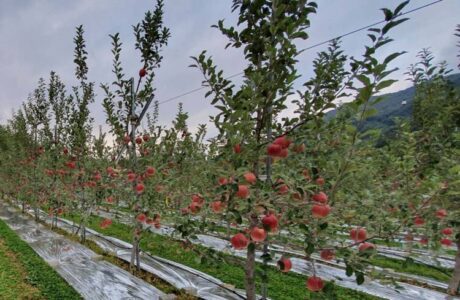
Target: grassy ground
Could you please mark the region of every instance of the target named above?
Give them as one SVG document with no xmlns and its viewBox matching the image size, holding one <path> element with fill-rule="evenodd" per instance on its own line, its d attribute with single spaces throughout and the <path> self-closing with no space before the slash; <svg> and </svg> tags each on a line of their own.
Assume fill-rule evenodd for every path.
<svg viewBox="0 0 460 300">
<path fill-rule="evenodd" d="M 209 263 L 209 254 L 208 249 L 197 246 L 194 250 L 186 248 L 181 242 L 172 240 L 167 237 L 150 233 L 145 233 L 141 242 L 141 248 L 150 253 L 188 266 L 206 273 L 219 279 L 228 284 L 234 285 L 239 288 L 244 288 L 244 271 L 241 265 L 241 260 L 229 255 L 223 255 L 226 262 L 215 264 Z M 331 283 L 327 284 L 326 292 L 322 293 L 309 293 L 305 286 L 306 277 L 291 272 L 286 274 L 280 272 L 273 267 L 269 267 L 269 297 L 273 299 L 342 299 L 346 300 L 371 299 L 377 299 L 379 298 L 335 285 Z M 89 227 L 107 235 L 113 236 L 125 241 L 131 242 L 130 228 L 123 224 L 114 221 L 112 225 L 106 229 L 99 228 L 100 218 L 94 216 L 90 218 Z M 204 257 L 208 263 L 202 263 Z"/>
<path fill-rule="evenodd" d="M 39 257 L 29 245 L 23 241 L 0 219 L 0 299 L 60 299 L 81 299 L 81 296 L 43 260 Z"/>
</svg>

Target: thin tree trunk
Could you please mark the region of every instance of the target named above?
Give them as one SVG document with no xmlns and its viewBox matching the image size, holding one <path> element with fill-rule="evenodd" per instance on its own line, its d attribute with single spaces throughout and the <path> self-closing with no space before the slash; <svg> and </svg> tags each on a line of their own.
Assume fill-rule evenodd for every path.
<svg viewBox="0 0 460 300">
<path fill-rule="evenodd" d="M 255 244 L 251 243 L 248 246 L 247 251 L 247 255 L 245 271 L 245 275 L 246 299 L 249 300 L 255 300 L 256 298 L 255 276 Z"/>
<path fill-rule="evenodd" d="M 255 263 L 256 255 L 256 246 L 254 243 L 250 242 L 247 248 L 247 254 L 245 272 L 245 277 L 246 299 L 249 300 L 256 300 L 256 284 L 255 275 L 256 261 Z M 250 229 L 254 228 L 257 224 L 258 220 L 257 215 L 251 215 L 250 220 Z"/>
<path fill-rule="evenodd" d="M 456 295 L 459 293 L 460 283 L 460 237 L 459 237 L 456 242 L 457 246 L 457 252 L 455 260 L 455 265 L 454 269 L 453 274 L 449 283 L 448 290 L 448 294 L 452 295 Z"/>
</svg>

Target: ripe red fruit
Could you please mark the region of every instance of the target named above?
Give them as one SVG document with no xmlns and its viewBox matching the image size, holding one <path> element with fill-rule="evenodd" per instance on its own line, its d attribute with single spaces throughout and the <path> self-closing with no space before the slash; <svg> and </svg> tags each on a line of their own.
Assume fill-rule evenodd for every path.
<svg viewBox="0 0 460 300">
<path fill-rule="evenodd" d="M 224 177 L 220 177 L 218 180 L 219 185 L 226 185 L 228 183 L 228 179 Z"/>
<path fill-rule="evenodd" d="M 199 194 L 193 194 L 192 197 L 192 203 L 196 203 L 200 206 L 202 206 L 204 203 L 204 198 Z"/>
<path fill-rule="evenodd" d="M 350 238 L 355 241 L 359 242 L 365 240 L 367 237 L 367 233 L 365 229 L 363 228 L 355 228 L 350 231 Z"/>
<path fill-rule="evenodd" d="M 414 219 L 414 223 L 416 226 L 420 226 L 424 224 L 425 224 L 425 223 L 424 219 L 418 216 L 417 215 Z"/>
<path fill-rule="evenodd" d="M 324 178 L 320 177 L 318 177 L 315 182 L 317 185 L 321 186 L 325 184 L 325 182 Z"/>
<path fill-rule="evenodd" d="M 137 220 L 142 223 L 145 223 L 147 219 L 146 215 L 142 213 L 137 216 Z"/>
<path fill-rule="evenodd" d="M 128 182 L 133 182 L 136 178 L 136 174 L 134 173 L 128 173 L 128 174 L 127 178 Z"/>
<path fill-rule="evenodd" d="M 440 239 L 442 240 L 440 241 L 442 245 L 447 246 L 451 246 L 453 244 L 452 240 L 451 240 L 447 238 L 442 238 L 444 239 Z"/>
<path fill-rule="evenodd" d="M 335 252 L 331 249 L 325 249 L 320 252 L 320 257 L 325 260 L 329 261 L 335 258 Z"/>
<path fill-rule="evenodd" d="M 114 200 L 113 196 L 110 196 L 106 198 L 106 201 L 109 203 L 113 203 L 114 201 Z"/>
<path fill-rule="evenodd" d="M 150 136 L 148 134 L 144 134 L 143 136 L 143 140 L 144 142 L 148 142 L 150 140 Z"/>
<path fill-rule="evenodd" d="M 66 156 L 69 152 L 68 148 L 64 148 L 63 151 L 63 152 Z"/>
<path fill-rule="evenodd" d="M 317 205 L 313 205 L 311 209 L 312 215 L 315 218 L 322 218 L 326 217 L 329 213 L 331 209 L 332 208 L 328 205 L 316 204 Z"/>
<path fill-rule="evenodd" d="M 358 250 L 360 251 L 358 252 L 361 252 L 375 250 L 375 248 L 376 248 L 374 244 L 367 242 L 365 242 L 360 245 Z"/>
<path fill-rule="evenodd" d="M 143 192 L 145 188 L 144 184 L 140 183 L 138 183 L 135 188 L 136 192 L 139 194 Z"/>
<path fill-rule="evenodd" d="M 278 268 L 279 268 L 281 272 L 288 272 L 290 271 L 292 267 L 292 263 L 290 259 L 285 257 L 283 257 L 277 262 Z"/>
<path fill-rule="evenodd" d="M 192 202 L 189 206 L 188 209 L 191 211 L 189 212 L 195 213 L 199 212 L 202 206 L 201 204 L 200 206 L 200 204 L 196 202 Z"/>
<path fill-rule="evenodd" d="M 252 240 L 256 242 L 261 242 L 265 240 L 267 234 L 263 228 L 254 227 L 251 231 L 250 234 Z"/>
<path fill-rule="evenodd" d="M 444 209 L 438 209 L 436 212 L 436 218 L 437 216 L 440 220 L 441 219 L 445 218 L 448 214 L 446 210 Z"/>
<path fill-rule="evenodd" d="M 112 220 L 110 219 L 103 219 L 105 220 L 101 221 L 100 226 L 101 229 L 105 229 L 109 227 L 112 223 Z"/>
<path fill-rule="evenodd" d="M 320 277 L 312 276 L 307 279 L 306 285 L 309 290 L 313 292 L 317 292 L 323 289 L 324 287 L 324 283 L 322 279 Z"/>
<path fill-rule="evenodd" d="M 156 169 L 154 167 L 148 166 L 146 169 L 146 173 L 148 176 L 152 176 L 156 173 Z"/>
<path fill-rule="evenodd" d="M 244 199 L 248 197 L 249 195 L 249 191 L 248 186 L 244 185 L 239 185 L 238 188 L 238 192 L 237 190 L 236 196 L 242 199 Z"/>
<path fill-rule="evenodd" d="M 231 238 L 231 243 L 233 247 L 237 250 L 241 250 L 246 248 L 249 242 L 247 238 L 244 234 L 240 233 L 237 234 Z"/>
<path fill-rule="evenodd" d="M 312 200 L 316 202 L 323 203 L 323 204 L 327 203 L 328 199 L 328 197 L 324 192 L 320 192 L 312 196 Z"/>
<path fill-rule="evenodd" d="M 141 68 L 139 71 L 139 77 L 141 77 L 141 78 L 145 76 L 146 76 L 147 72 L 145 68 Z"/>
<path fill-rule="evenodd" d="M 93 176 L 93 179 L 96 181 L 100 181 L 102 178 L 101 174 L 98 172 Z"/>
<path fill-rule="evenodd" d="M 289 187 L 285 184 L 281 184 L 283 185 L 279 185 L 277 188 L 277 193 L 281 195 L 284 194 L 288 193 L 289 189 Z"/>
<path fill-rule="evenodd" d="M 271 156 L 279 156 L 281 152 L 282 148 L 280 145 L 274 144 L 269 144 L 267 147 L 267 154 Z"/>
<path fill-rule="evenodd" d="M 287 148 L 283 149 L 282 148 L 279 154 L 278 157 L 284 158 L 288 157 L 288 155 L 289 153 Z"/>
<path fill-rule="evenodd" d="M 239 144 L 235 144 L 237 145 L 234 145 L 233 149 L 234 153 L 238 154 L 241 153 L 241 145 Z"/>
<path fill-rule="evenodd" d="M 263 217 L 265 218 L 262 219 L 262 223 L 272 232 L 277 230 L 278 225 L 278 221 L 275 215 L 274 214 L 270 214 Z"/>
<path fill-rule="evenodd" d="M 281 146 L 284 149 L 288 148 L 291 142 L 286 136 L 282 136 L 277 138 L 276 138 L 273 143 L 274 144 Z"/>
<path fill-rule="evenodd" d="M 129 135 L 125 135 L 123 140 L 125 144 L 130 144 L 128 143 L 132 140 L 131 139 Z"/>
<path fill-rule="evenodd" d="M 74 161 L 70 161 L 66 163 L 66 166 L 71 169 L 75 169 L 76 167 L 76 165 Z"/>
<path fill-rule="evenodd" d="M 255 184 L 257 180 L 257 179 L 254 173 L 250 172 L 246 172 L 244 175 L 245 180 L 249 183 L 251 184 Z"/>
<path fill-rule="evenodd" d="M 441 234 L 448 235 L 452 235 L 453 233 L 453 229 L 451 228 L 444 228 L 441 232 L 443 233 Z"/>
<path fill-rule="evenodd" d="M 222 210 L 222 202 L 220 201 L 215 201 L 211 203 L 211 209 L 212 209 L 214 213 L 220 213 Z"/>
<path fill-rule="evenodd" d="M 423 245 L 427 245 L 428 243 L 428 238 L 426 237 L 422 237 L 419 241 L 419 243 Z"/>
<path fill-rule="evenodd" d="M 143 140 L 141 137 L 137 137 L 135 140 L 136 144 L 138 144 L 138 145 L 142 144 Z"/>
</svg>

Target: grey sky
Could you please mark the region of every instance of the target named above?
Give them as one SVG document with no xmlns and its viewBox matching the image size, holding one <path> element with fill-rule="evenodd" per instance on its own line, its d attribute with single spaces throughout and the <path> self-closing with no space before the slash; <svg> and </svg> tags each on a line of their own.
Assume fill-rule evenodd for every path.
<svg viewBox="0 0 460 300">
<path fill-rule="evenodd" d="M 17 109 L 35 87 L 39 77 L 48 78 L 50 70 L 57 71 L 68 87 L 75 83 L 73 57 L 73 38 L 76 26 L 83 23 L 89 56 L 89 78 L 97 84 L 113 81 L 109 34 L 119 32 L 124 45 L 122 55 L 123 65 L 126 74 L 136 75 L 140 66 L 139 57 L 134 48 L 134 40 L 131 26 L 140 21 L 145 11 L 154 7 L 154 0 L 77 0 L 0 0 L 0 123 L 4 123 L 13 109 Z M 200 86 L 202 78 L 198 70 L 186 67 L 191 63 L 190 56 L 198 54 L 206 48 L 227 76 L 242 71 L 245 63 L 239 50 L 223 50 L 227 40 L 210 26 L 220 19 L 225 19 L 227 24 L 235 24 L 236 16 L 231 14 L 231 0 L 165 0 L 165 25 L 171 29 L 172 36 L 164 53 L 164 61 L 156 79 L 157 100 L 164 100 Z M 433 6 L 409 15 L 411 20 L 398 27 L 391 35 L 396 40 L 384 49 L 381 55 L 404 50 L 409 52 L 393 64 L 402 70 L 393 76 L 401 80 L 388 91 L 398 90 L 409 85 L 403 75 L 410 63 L 416 62 L 415 54 L 424 47 L 430 47 L 438 61 L 446 60 L 453 69 L 457 62 L 456 38 L 453 34 L 456 24 L 460 23 L 460 0 L 445 0 Z M 319 12 L 311 17 L 312 25 L 308 31 L 310 38 L 301 44 L 301 49 L 382 19 L 381 7 L 393 8 L 402 1 L 388 0 L 318 0 Z M 160 106 L 160 122 L 168 125 L 176 112 L 178 102 L 184 102 L 184 108 L 190 115 L 190 126 L 194 127 L 199 123 L 206 123 L 212 110 L 209 101 L 203 99 L 204 90 Z M 343 39 L 345 54 L 357 56 L 363 52 L 363 44 L 368 41 L 364 31 Z M 311 76 L 311 62 L 316 52 L 326 48 L 322 46 L 301 55 L 298 67 L 303 77 L 299 80 L 298 85 Z M 102 92 L 98 87 L 96 104 L 91 107 L 97 125 L 106 122 L 101 106 Z M 412 0 L 406 10 L 432 2 L 432 0 Z"/>
</svg>

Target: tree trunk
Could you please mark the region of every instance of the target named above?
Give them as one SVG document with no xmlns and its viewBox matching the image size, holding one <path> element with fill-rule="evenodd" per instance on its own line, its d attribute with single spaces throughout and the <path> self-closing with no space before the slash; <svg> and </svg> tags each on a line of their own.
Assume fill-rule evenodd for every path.
<svg viewBox="0 0 460 300">
<path fill-rule="evenodd" d="M 246 295 L 246 299 L 249 300 L 255 300 L 256 298 L 255 276 L 255 244 L 251 243 L 248 246 L 247 251 L 247 255 L 245 271 L 245 279 Z"/>
<path fill-rule="evenodd" d="M 460 237 L 459 237 L 456 242 L 457 246 L 457 252 L 455 260 L 455 265 L 452 277 L 449 283 L 448 290 L 449 291 L 447 291 L 449 295 L 457 295 L 459 291 L 460 283 Z"/>
</svg>

